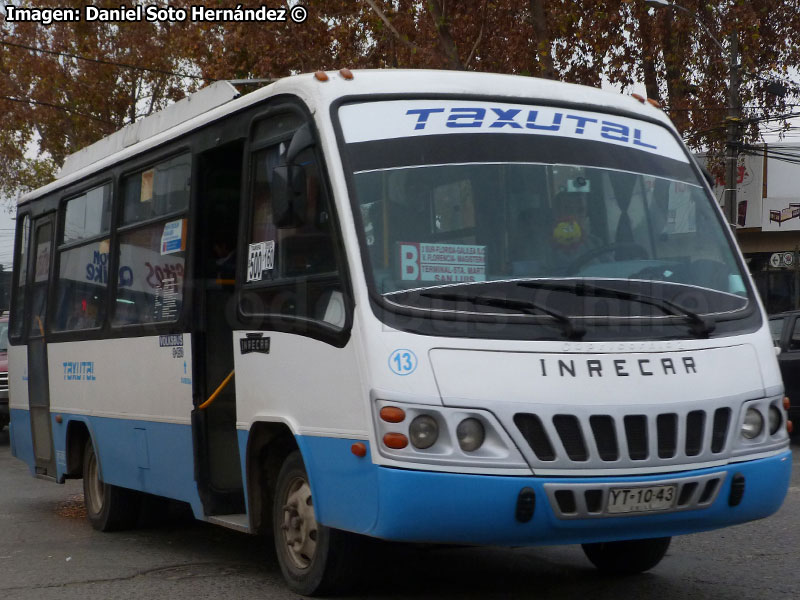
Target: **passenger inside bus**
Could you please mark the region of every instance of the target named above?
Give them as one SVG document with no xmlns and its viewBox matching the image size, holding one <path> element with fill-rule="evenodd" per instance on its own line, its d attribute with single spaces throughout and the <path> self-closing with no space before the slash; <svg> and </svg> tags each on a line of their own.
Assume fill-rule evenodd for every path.
<svg viewBox="0 0 800 600">
<path fill-rule="evenodd" d="M 559 270 L 570 267 L 576 260 L 581 258 L 591 251 L 603 246 L 602 240 L 592 232 L 590 220 L 587 213 L 586 198 L 584 193 L 576 192 L 561 191 L 553 198 L 553 223 L 550 235 L 550 262 L 552 267 Z"/>
</svg>

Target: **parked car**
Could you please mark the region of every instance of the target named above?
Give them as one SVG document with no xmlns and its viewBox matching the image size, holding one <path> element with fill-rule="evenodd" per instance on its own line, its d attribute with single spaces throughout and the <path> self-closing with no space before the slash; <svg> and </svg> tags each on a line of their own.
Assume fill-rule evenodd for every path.
<svg viewBox="0 0 800 600">
<path fill-rule="evenodd" d="M 9 404 L 8 379 L 8 316 L 5 315 L 0 318 L 0 431 L 9 424 L 10 420 Z"/>
<path fill-rule="evenodd" d="M 800 311 L 791 311 L 770 316 L 769 325 L 774 344 L 781 350 L 778 359 L 784 383 L 785 393 L 790 398 L 789 418 L 795 425 L 793 435 L 800 435 Z"/>
</svg>

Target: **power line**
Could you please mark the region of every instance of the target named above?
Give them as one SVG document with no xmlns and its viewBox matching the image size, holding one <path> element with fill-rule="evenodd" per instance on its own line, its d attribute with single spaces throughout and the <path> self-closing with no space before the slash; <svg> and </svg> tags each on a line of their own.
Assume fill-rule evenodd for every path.
<svg viewBox="0 0 800 600">
<path fill-rule="evenodd" d="M 672 112 L 681 112 L 704 111 L 727 111 L 728 107 L 720 106 L 718 107 L 703 107 L 681 108 L 662 107 L 662 110 Z M 742 109 L 771 109 L 776 107 L 765 105 L 748 105 L 746 106 L 742 106 Z M 786 107 L 800 107 L 800 103 L 790 103 L 783 105 Z"/>
<path fill-rule="evenodd" d="M 18 48 L 36 52 L 76 59 L 94 63 L 125 68 L 142 71 L 208 81 L 216 81 L 216 79 L 179 72 L 141 66 L 83 56 L 67 52 L 52 50 L 5 40 L 0 40 L 0 45 Z"/>
<path fill-rule="evenodd" d="M 37 105 L 43 106 L 60 110 L 70 113 L 89 118 L 103 123 L 112 125 L 116 127 L 118 126 L 114 122 L 86 113 L 62 105 L 36 100 L 29 98 L 20 98 L 2 95 L 0 95 L 0 99 L 19 103 Z"/>
</svg>

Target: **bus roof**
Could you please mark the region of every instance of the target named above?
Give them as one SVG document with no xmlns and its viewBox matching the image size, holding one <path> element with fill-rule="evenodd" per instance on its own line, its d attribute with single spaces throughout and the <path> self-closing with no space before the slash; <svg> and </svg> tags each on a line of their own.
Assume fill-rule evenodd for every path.
<svg viewBox="0 0 800 600">
<path fill-rule="evenodd" d="M 279 94 L 294 94 L 306 102 L 312 112 L 342 97 L 381 94 L 458 95 L 482 97 L 537 100 L 555 103 L 586 104 L 600 109 L 621 110 L 659 120 L 672 129 L 672 123 L 662 111 L 629 96 L 585 86 L 522 76 L 458 71 L 414 70 L 354 70 L 350 79 L 335 71 L 327 71 L 328 81 L 320 81 L 311 73 L 284 78 L 242 97 L 229 82 L 217 82 L 168 107 L 118 131 L 67 157 L 55 181 L 20 197 L 20 205 L 31 201 L 202 127 L 227 115 Z"/>
</svg>

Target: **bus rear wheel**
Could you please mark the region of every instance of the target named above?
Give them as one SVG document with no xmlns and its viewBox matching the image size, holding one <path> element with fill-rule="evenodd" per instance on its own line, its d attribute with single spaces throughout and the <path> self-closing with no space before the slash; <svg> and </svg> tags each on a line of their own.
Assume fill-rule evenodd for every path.
<svg viewBox="0 0 800 600">
<path fill-rule="evenodd" d="M 117 531 L 132 528 L 138 523 L 141 495 L 134 491 L 108 484 L 102 481 L 100 474 L 99 462 L 90 439 L 85 446 L 83 461 L 83 480 L 84 498 L 88 520 L 95 529 L 101 531 Z"/>
<path fill-rule="evenodd" d="M 658 538 L 583 544 L 582 548 L 588 559 L 601 571 L 609 574 L 620 575 L 631 575 L 646 571 L 656 566 L 665 556 L 671 541 L 670 537 Z"/>
<path fill-rule="evenodd" d="M 299 451 L 294 451 L 285 459 L 277 479 L 273 504 L 273 528 L 277 557 L 284 577 L 290 589 L 305 596 L 319 595 L 342 590 L 352 583 L 361 541 L 359 536 L 327 527 L 316 521 L 309 479 Z"/>
</svg>

